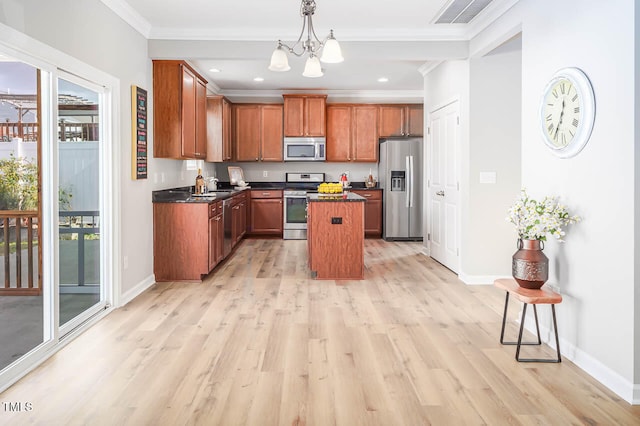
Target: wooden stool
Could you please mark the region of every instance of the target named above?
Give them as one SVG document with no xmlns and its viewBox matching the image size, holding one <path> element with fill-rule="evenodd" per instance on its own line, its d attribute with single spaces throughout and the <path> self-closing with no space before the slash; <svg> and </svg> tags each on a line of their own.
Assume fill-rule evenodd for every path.
<svg viewBox="0 0 640 426">
<path fill-rule="evenodd" d="M 562 303 L 562 296 L 559 294 L 544 288 L 537 290 L 528 289 L 520 287 L 514 279 L 498 279 L 494 281 L 494 286 L 506 291 L 505 303 L 500 340 L 500 343 L 504 345 L 517 345 L 515 359 L 519 362 L 538 362 L 561 363 L 561 358 L 555 310 L 555 304 Z M 525 359 L 519 357 L 521 345 L 541 345 L 541 342 L 536 305 L 539 304 L 549 304 L 551 305 L 557 353 L 557 359 L 533 359 L 529 358 Z M 509 297 L 512 293 L 515 298 L 523 303 L 522 315 L 518 339 L 517 342 L 504 342 L 504 336 L 508 305 Z M 523 331 L 524 327 L 527 305 L 533 304 L 537 336 L 537 342 L 522 342 Z"/>
</svg>

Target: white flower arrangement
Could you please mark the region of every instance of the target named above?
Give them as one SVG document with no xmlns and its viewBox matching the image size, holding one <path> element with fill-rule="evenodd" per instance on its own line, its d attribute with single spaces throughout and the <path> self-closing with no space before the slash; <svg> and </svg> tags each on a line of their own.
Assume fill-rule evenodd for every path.
<svg viewBox="0 0 640 426">
<path fill-rule="evenodd" d="M 562 243 L 565 233 L 562 228 L 570 224 L 578 223 L 581 219 L 579 216 L 571 216 L 568 212 L 566 207 L 557 202 L 555 197 L 546 196 L 541 202 L 536 201 L 528 196 L 526 189 L 522 189 L 520 194 L 515 203 L 509 210 L 509 216 L 505 219 L 514 224 L 520 239 L 546 241 L 548 233 Z"/>
</svg>

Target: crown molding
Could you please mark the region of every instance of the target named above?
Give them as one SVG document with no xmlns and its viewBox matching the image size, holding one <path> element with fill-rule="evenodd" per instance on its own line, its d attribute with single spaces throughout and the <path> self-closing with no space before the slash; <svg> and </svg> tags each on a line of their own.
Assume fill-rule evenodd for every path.
<svg viewBox="0 0 640 426">
<path fill-rule="evenodd" d="M 134 9 L 124 0 L 100 0 L 103 4 L 113 11 L 117 15 L 147 39 L 149 39 L 152 32 L 152 24 L 148 21 Z"/>
<path fill-rule="evenodd" d="M 418 68 L 418 72 L 424 77 L 432 71 L 437 67 L 445 61 L 429 61 Z"/>
<path fill-rule="evenodd" d="M 519 2 L 521 0 L 494 0 L 486 7 L 484 11 L 468 24 L 466 35 L 466 40 L 471 40 L 484 30 Z"/>
<path fill-rule="evenodd" d="M 172 40 L 211 40 L 252 41 L 297 40 L 299 32 L 282 32 L 272 29 L 255 29 L 251 31 L 244 29 L 228 28 L 224 29 L 214 28 L 197 28 L 155 27 L 134 9 L 129 4 L 126 0 L 99 0 L 147 39 Z M 340 30 L 340 41 L 442 41 L 457 40 L 468 41 L 484 30 L 493 22 L 514 6 L 520 0 L 495 0 L 469 24 L 429 24 L 426 28 L 416 29 L 394 29 L 382 30 L 378 29 L 363 34 L 362 30 Z"/>
<path fill-rule="evenodd" d="M 271 101 L 281 103 L 283 94 L 307 94 L 311 93 L 326 94 L 329 102 L 356 103 L 379 103 L 383 102 L 394 103 L 404 103 L 411 102 L 422 103 L 424 99 L 424 90 L 315 90 L 303 89 L 305 90 L 221 90 L 216 92 L 216 94 L 222 95 L 236 103 L 248 103 L 268 100 Z"/>
<path fill-rule="evenodd" d="M 217 28 L 191 28 L 169 27 L 153 27 L 150 32 L 149 39 L 166 40 L 246 41 L 272 41 L 276 40 L 293 41 L 299 37 L 299 32 L 281 31 L 270 28 L 247 30 L 248 29 L 227 28 L 223 29 Z M 365 33 L 361 30 L 340 30 L 339 35 L 340 41 L 452 41 L 467 40 L 465 24 L 452 24 L 445 27 L 435 26 L 418 29 L 394 29 L 370 31 Z"/>
</svg>

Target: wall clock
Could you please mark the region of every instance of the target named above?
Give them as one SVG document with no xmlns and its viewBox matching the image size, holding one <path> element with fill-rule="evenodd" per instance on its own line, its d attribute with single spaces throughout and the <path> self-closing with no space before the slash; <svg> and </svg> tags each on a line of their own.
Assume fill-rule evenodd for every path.
<svg viewBox="0 0 640 426">
<path fill-rule="evenodd" d="M 540 110 L 540 122 L 544 141 L 554 154 L 562 158 L 568 158 L 574 156 L 580 152 L 589 140 L 593 127 L 595 116 L 595 99 L 592 86 L 587 76 L 579 68 L 564 68 L 555 73 L 544 89 Z"/>
</svg>

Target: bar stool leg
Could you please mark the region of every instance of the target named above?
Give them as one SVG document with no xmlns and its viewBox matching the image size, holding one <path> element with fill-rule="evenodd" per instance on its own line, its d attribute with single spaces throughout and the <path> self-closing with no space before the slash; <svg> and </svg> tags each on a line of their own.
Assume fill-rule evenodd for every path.
<svg viewBox="0 0 640 426">
<path fill-rule="evenodd" d="M 504 340 L 505 327 L 506 321 L 507 313 L 509 298 L 509 292 L 506 292 L 505 304 L 504 309 L 503 315 L 501 332 L 500 339 L 500 343 L 503 344 L 511 344 L 509 343 L 505 343 Z"/>
<path fill-rule="evenodd" d="M 550 305 L 552 309 L 553 325 L 554 325 L 555 337 L 557 353 L 557 362 L 560 363 L 561 361 L 561 357 L 559 341 L 557 324 L 556 319 L 555 308 L 555 304 Z"/>
<path fill-rule="evenodd" d="M 504 311 L 502 321 L 502 325 L 500 339 L 500 343 L 504 345 L 541 345 L 540 333 L 539 331 L 536 306 L 534 304 L 534 312 L 536 319 L 536 325 L 538 337 L 538 342 L 522 342 L 518 343 L 518 341 L 504 341 L 504 337 L 506 325 L 506 321 L 508 309 L 508 305 L 510 293 L 506 292 Z"/>
<path fill-rule="evenodd" d="M 519 362 L 532 362 L 555 363 L 560 363 L 561 359 L 559 342 L 557 324 L 555 312 L 555 305 L 551 304 L 553 320 L 553 324 L 555 335 L 556 344 L 557 352 L 557 359 L 545 359 L 519 358 L 520 348 L 522 344 L 521 341 L 523 333 L 526 310 L 527 304 L 525 303 L 523 307 L 523 311 L 519 334 L 515 359 Z M 539 329 L 538 332 L 538 337 L 540 340 L 539 333 Z M 534 313 L 535 311 L 535 303 L 534 305 Z M 536 323 L 537 321 L 537 314 L 536 316 Z"/>
<path fill-rule="evenodd" d="M 534 313 L 536 329 L 538 342 L 536 343 L 539 345 L 541 345 L 541 339 L 539 327 L 537 311 L 537 308 L 535 304 L 533 304 Z"/>
<path fill-rule="evenodd" d="M 526 313 L 527 303 L 524 303 L 523 306 L 522 315 L 519 333 L 517 343 L 517 348 L 515 356 L 516 361 L 520 361 L 519 356 L 521 345 L 524 326 L 525 319 L 526 317 Z"/>
</svg>

